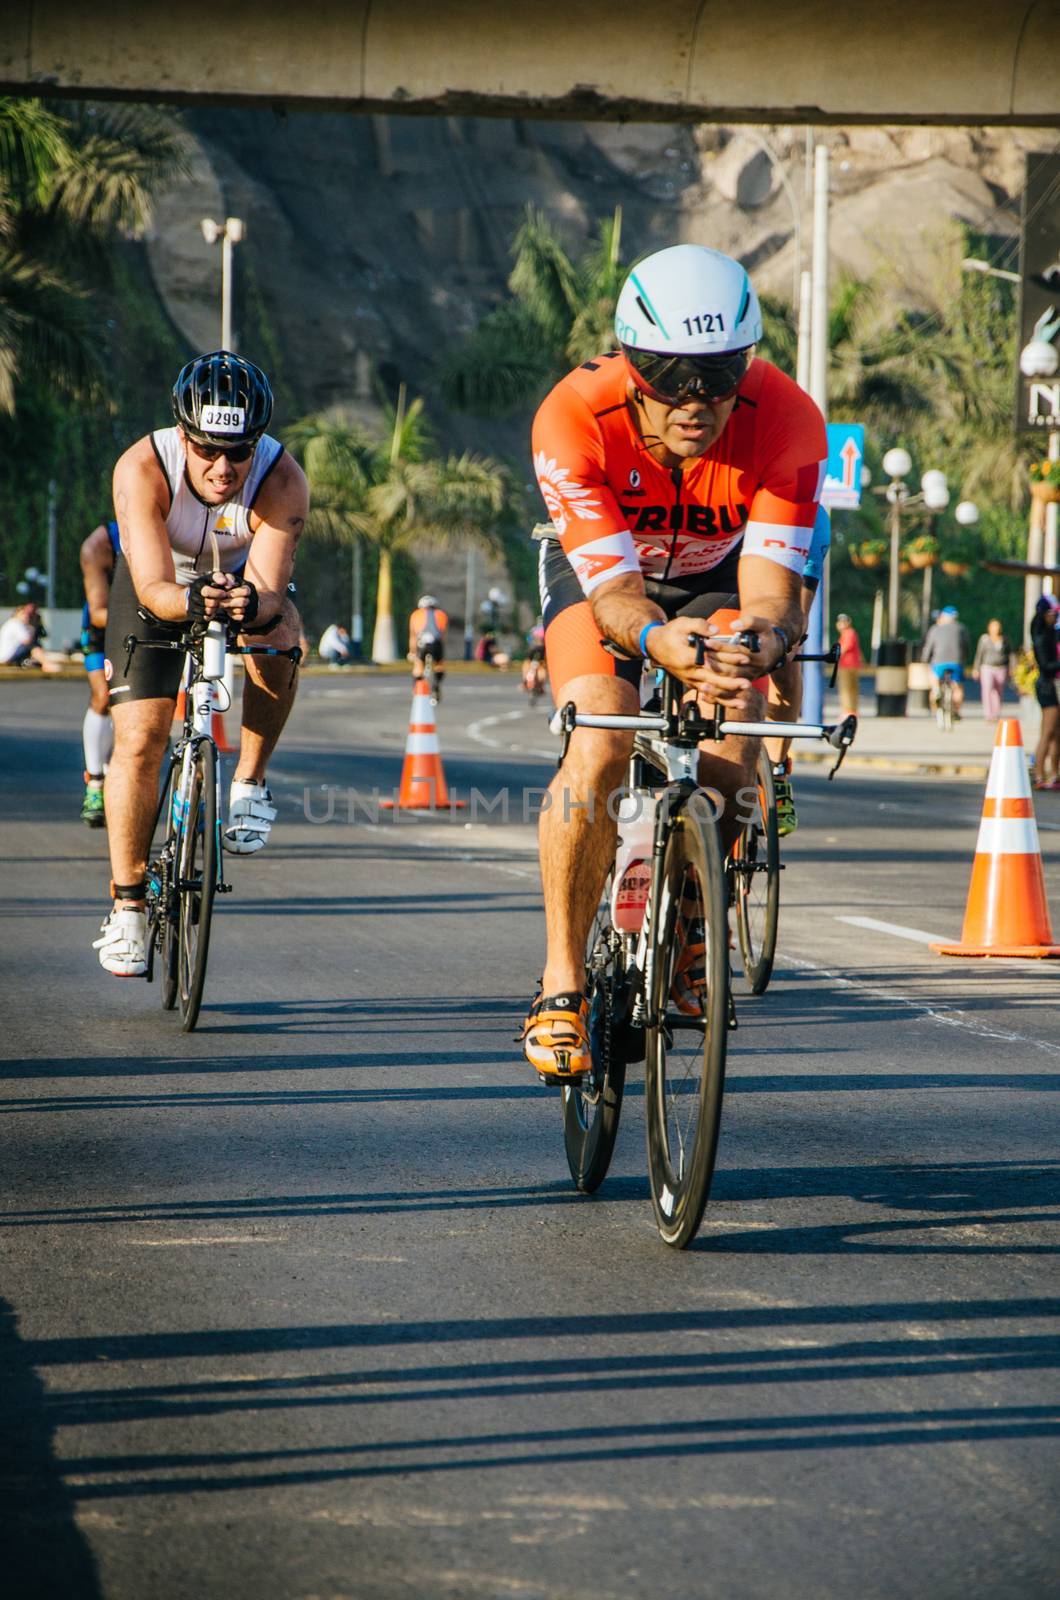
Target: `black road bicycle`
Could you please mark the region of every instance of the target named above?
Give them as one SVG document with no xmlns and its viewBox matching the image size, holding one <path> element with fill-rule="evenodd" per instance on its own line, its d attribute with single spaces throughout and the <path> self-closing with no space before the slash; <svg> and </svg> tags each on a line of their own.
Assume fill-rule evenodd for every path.
<svg viewBox="0 0 1060 1600">
<path fill-rule="evenodd" d="M 727 870 L 718 833 L 719 804 L 698 782 L 699 745 L 729 736 L 820 738 L 837 750 L 835 771 L 853 740 L 857 720 L 851 716 L 836 724 L 727 721 L 719 710 L 707 718 L 679 680 L 662 673 L 660 709 L 635 716 L 581 715 L 572 701 L 557 711 L 552 728 L 564 737 L 560 765 L 575 727 L 626 729 L 635 733 L 627 783 L 629 793 L 655 810 L 648 899 L 639 932 L 618 931 L 612 921 L 610 893 L 606 888 L 587 944 L 587 971 L 592 1069 L 563 1084 L 565 1147 L 572 1178 L 583 1192 L 593 1192 L 607 1175 L 617 1135 L 627 1066 L 644 1060 L 648 1173 L 655 1219 L 663 1241 L 679 1249 L 689 1245 L 699 1228 L 712 1181 L 720 1123 L 728 1033 L 735 1023 L 729 971 Z M 689 636 L 702 661 L 703 637 Z M 742 636 L 738 642 L 756 649 L 754 637 Z"/>
<path fill-rule="evenodd" d="M 125 637 L 126 670 L 135 650 L 144 648 L 183 651 L 188 657 L 184 727 L 163 776 L 147 866 L 147 982 L 153 981 L 156 957 L 160 966 L 162 1008 L 172 1010 L 179 1003 L 183 1032 L 195 1029 L 204 989 L 215 895 L 231 892 L 223 876 L 221 838 L 223 826 L 220 759 L 211 729 L 215 685 L 223 681 L 226 654 L 284 656 L 292 660 L 292 673 L 301 659 L 301 649 L 236 644 L 239 628 L 216 621 L 192 625 L 173 641 Z"/>
</svg>

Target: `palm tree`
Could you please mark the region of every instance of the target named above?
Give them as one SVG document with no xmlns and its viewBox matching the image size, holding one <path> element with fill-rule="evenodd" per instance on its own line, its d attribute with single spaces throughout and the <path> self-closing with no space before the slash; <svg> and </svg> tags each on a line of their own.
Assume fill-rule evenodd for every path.
<svg viewBox="0 0 1060 1600">
<path fill-rule="evenodd" d="M 510 491 L 506 472 L 493 460 L 468 453 L 440 458 L 430 455 L 430 439 L 419 397 L 407 406 L 403 384 L 395 408 L 387 408 L 387 433 L 383 439 L 374 438 L 339 410 L 308 417 L 288 431 L 285 441 L 306 466 L 312 506 L 306 530 L 310 535 L 352 545 L 363 538 L 376 547 L 379 560 L 372 658 L 390 663 L 398 657 L 393 611 L 393 558 L 398 552 L 415 550 L 424 544 L 447 545 L 474 543 L 494 554 L 502 547 L 496 528 Z"/>
<path fill-rule="evenodd" d="M 600 226 L 598 241 L 577 261 L 572 260 L 547 218 L 531 206 L 512 244 L 514 263 L 508 282 L 512 297 L 484 318 L 466 341 L 449 355 L 442 368 L 442 391 L 447 404 L 480 414 L 496 414 L 512 410 L 532 400 L 571 367 L 613 346 L 613 313 L 624 274 L 620 258 L 622 208 Z"/>
<path fill-rule="evenodd" d="M 90 292 L 107 279 L 107 248 L 116 235 L 139 236 L 150 219 L 152 194 L 186 166 L 185 144 L 170 116 L 148 107 L 81 105 L 45 107 L 38 101 L 0 98 L 0 411 L 13 414 L 20 372 L 45 369 L 53 381 L 74 392 L 84 392 L 98 372 L 103 339 L 88 302 Z"/>
</svg>

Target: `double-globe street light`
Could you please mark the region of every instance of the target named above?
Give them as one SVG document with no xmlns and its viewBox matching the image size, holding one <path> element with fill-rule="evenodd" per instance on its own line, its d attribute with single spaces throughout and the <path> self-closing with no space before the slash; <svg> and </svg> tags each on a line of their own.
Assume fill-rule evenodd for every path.
<svg viewBox="0 0 1060 1600">
<path fill-rule="evenodd" d="M 933 536 L 939 515 L 949 506 L 950 493 L 945 474 L 936 468 L 922 473 L 919 493 L 911 491 L 906 482 L 913 465 L 910 453 L 901 447 L 893 447 L 884 455 L 882 465 L 889 482 L 881 491 L 890 506 L 889 527 L 888 637 L 880 642 L 877 665 L 877 715 L 882 716 L 905 716 L 908 684 L 908 646 L 899 633 L 901 519 L 903 510 L 922 508 L 929 513 L 929 531 Z M 959 525 L 972 526 L 979 521 L 979 510 L 972 501 L 959 502 L 954 514 Z M 924 594 L 925 619 L 929 621 L 931 564 L 926 567 Z"/>
</svg>

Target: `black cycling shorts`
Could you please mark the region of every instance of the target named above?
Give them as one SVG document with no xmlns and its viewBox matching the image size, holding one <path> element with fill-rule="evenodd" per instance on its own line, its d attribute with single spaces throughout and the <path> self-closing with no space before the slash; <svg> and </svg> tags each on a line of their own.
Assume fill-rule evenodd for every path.
<svg viewBox="0 0 1060 1600">
<path fill-rule="evenodd" d="M 539 572 L 542 618 L 545 629 L 546 658 L 553 691 L 558 693 L 568 681 L 584 675 L 616 676 L 638 688 L 643 668 L 642 660 L 614 656 L 602 644 L 599 627 L 572 567 L 557 540 L 543 541 Z M 739 607 L 737 575 L 739 555 L 737 550 L 711 571 L 677 582 L 645 578 L 646 596 L 662 608 L 668 620 L 681 616 L 708 618 L 717 610 Z"/>
<path fill-rule="evenodd" d="M 427 653 L 431 655 L 436 664 L 444 661 L 445 646 L 442 639 L 421 638 L 417 641 L 416 654 L 419 661 L 425 661 Z"/>
<path fill-rule="evenodd" d="M 1045 708 L 1055 707 L 1059 704 L 1057 686 L 1055 678 L 1040 675 L 1035 686 L 1035 696 L 1040 707 Z"/>
<path fill-rule="evenodd" d="M 178 641 L 187 625 L 162 621 L 143 611 L 136 596 L 127 562 L 120 553 L 116 557 L 109 602 L 104 648 L 105 652 L 104 668 L 112 704 L 149 699 L 177 699 L 185 658 L 183 651 L 135 648 L 130 655 L 126 653 L 125 640 L 130 635 L 140 640 Z M 275 614 L 242 631 L 250 636 L 269 632 L 279 619 Z M 289 599 L 295 601 L 295 584 L 288 584 Z"/>
<path fill-rule="evenodd" d="M 176 641 L 184 631 L 184 626 L 141 616 L 128 565 L 122 555 L 117 554 L 106 623 L 104 672 L 107 678 L 112 706 L 124 702 L 159 698 L 175 700 L 179 689 L 185 657 L 181 650 L 135 649 L 128 657 L 124 640 L 131 635 L 138 639 Z"/>
</svg>

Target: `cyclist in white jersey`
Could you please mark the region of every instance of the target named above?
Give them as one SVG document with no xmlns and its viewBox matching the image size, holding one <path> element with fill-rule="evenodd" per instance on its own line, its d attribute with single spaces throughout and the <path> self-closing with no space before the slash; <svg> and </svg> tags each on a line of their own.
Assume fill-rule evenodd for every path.
<svg viewBox="0 0 1060 1600">
<path fill-rule="evenodd" d="M 114 903 L 95 944 L 103 967 L 117 976 L 139 976 L 146 970 L 145 870 L 161 765 L 169 734 L 182 663 L 179 652 L 137 650 L 127 660 L 124 637 L 168 639 L 178 636 L 189 620 L 227 616 L 263 642 L 285 650 L 299 643 L 300 621 L 291 597 L 294 555 L 309 507 L 304 472 L 267 432 L 274 399 L 263 371 L 228 351 L 199 356 L 180 371 L 172 394 L 176 426 L 147 435 L 123 454 L 114 471 L 114 498 L 120 538 L 104 643 L 115 741 L 105 793 Z M 225 847 L 239 854 L 251 854 L 263 847 L 276 814 L 266 782 L 266 767 L 294 700 L 296 675 L 288 658 L 246 656 L 240 753 L 232 783 Z"/>
</svg>

